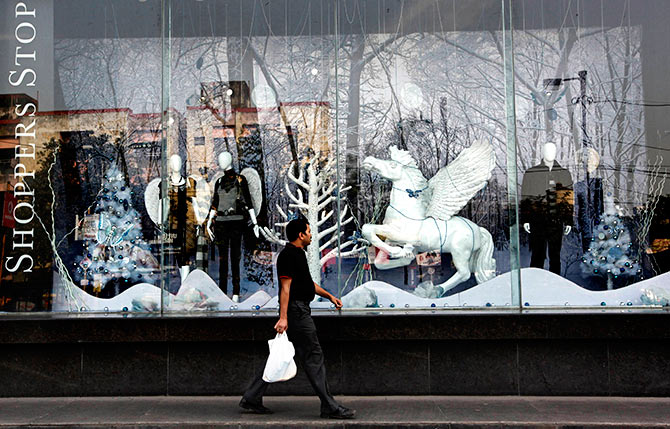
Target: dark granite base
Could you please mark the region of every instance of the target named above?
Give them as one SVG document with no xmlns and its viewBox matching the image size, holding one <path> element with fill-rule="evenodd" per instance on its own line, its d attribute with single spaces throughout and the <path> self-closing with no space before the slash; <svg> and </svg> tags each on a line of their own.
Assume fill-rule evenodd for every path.
<svg viewBox="0 0 670 429">
<path fill-rule="evenodd" d="M 317 316 L 316 321 L 324 352 L 331 391 L 337 395 L 578 395 L 670 396 L 670 327 L 665 321 L 666 315 L 571 315 L 563 316 L 550 315 L 482 316 L 403 316 L 353 317 Z M 263 369 L 267 355 L 267 340 L 272 337 L 273 317 L 237 318 L 204 318 L 120 319 L 0 320 L 0 396 L 225 395 L 240 395 L 253 377 Z M 313 395 L 312 388 L 300 367 L 294 380 L 270 386 L 267 395 Z"/>
<path fill-rule="evenodd" d="M 81 392 L 81 371 L 82 347 L 76 344 L 1 344 L 0 350 L 0 396 L 5 397 L 40 396 L 78 396 Z"/>
<path fill-rule="evenodd" d="M 479 394 L 496 395 L 518 395 L 518 383 L 517 346 L 512 342 L 484 340 L 480 341 L 442 341 L 430 343 L 430 394 L 445 395 L 475 395 Z"/>
<path fill-rule="evenodd" d="M 523 341 L 518 343 L 519 369 L 519 383 L 521 395 L 562 395 L 601 396 L 608 395 L 608 372 L 607 345 L 604 341 L 568 340 L 544 340 L 542 341 Z"/>
<path fill-rule="evenodd" d="M 94 396 L 139 395 L 167 395 L 167 381 L 166 372 L 168 361 L 167 345 L 159 343 L 122 343 L 112 344 L 107 343 L 103 344 L 83 345 L 82 384 L 82 394 Z"/>
</svg>

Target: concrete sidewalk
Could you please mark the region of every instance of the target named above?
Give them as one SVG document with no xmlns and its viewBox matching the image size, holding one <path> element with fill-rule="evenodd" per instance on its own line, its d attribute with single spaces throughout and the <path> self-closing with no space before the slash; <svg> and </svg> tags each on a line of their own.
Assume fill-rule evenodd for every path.
<svg viewBox="0 0 670 429">
<path fill-rule="evenodd" d="M 552 427 L 670 427 L 670 399 L 662 398 L 578 397 L 532 397 L 393 396 L 389 397 L 337 397 L 343 405 L 357 410 L 357 419 L 346 421 L 327 420 L 319 418 L 319 401 L 314 397 L 265 397 L 265 404 L 276 412 L 268 416 L 242 413 L 238 406 L 239 397 L 127 397 L 67 398 L 0 398 L 0 428 L 28 427 L 33 428 L 164 428 L 196 429 L 226 427 L 251 428 L 288 427 L 293 428 L 383 428 Z"/>
</svg>

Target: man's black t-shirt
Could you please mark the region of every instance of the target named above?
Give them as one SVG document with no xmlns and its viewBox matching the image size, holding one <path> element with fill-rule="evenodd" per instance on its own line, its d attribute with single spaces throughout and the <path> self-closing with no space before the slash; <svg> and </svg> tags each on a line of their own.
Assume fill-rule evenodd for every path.
<svg viewBox="0 0 670 429">
<path fill-rule="evenodd" d="M 281 297 L 281 278 L 288 278 L 292 279 L 290 287 L 289 301 L 312 301 L 315 296 L 315 290 L 314 283 L 310 274 L 305 252 L 302 248 L 298 248 L 289 242 L 280 253 L 277 260 L 277 273 L 280 280 L 280 286 L 279 291 Z"/>
</svg>

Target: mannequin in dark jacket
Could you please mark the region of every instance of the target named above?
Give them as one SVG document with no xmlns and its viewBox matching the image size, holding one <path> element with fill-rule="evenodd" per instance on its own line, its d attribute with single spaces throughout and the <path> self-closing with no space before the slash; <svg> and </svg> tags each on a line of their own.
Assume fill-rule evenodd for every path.
<svg viewBox="0 0 670 429">
<path fill-rule="evenodd" d="M 211 240 L 219 245 L 219 287 L 227 295 L 228 263 L 228 256 L 230 252 L 230 270 L 232 275 L 233 293 L 232 302 L 239 302 L 240 286 L 240 271 L 239 266 L 241 254 L 241 248 L 242 234 L 246 226 L 248 218 L 253 225 L 255 237 L 259 237 L 259 229 L 247 182 L 244 176 L 235 172 L 232 163 L 232 154 L 223 151 L 218 157 L 218 163 L 224 174 L 215 183 L 210 212 L 207 223 L 207 232 Z M 235 196 L 233 204 L 228 208 L 229 199 L 231 195 Z"/>
<path fill-rule="evenodd" d="M 556 144 L 549 142 L 544 145 L 542 153 L 543 157 L 542 163 L 527 170 L 523 176 L 520 209 L 520 219 L 525 231 L 530 234 L 531 267 L 543 268 L 548 249 L 550 271 L 560 275 L 561 264 L 560 259 L 560 254 L 562 243 L 562 236 L 570 233 L 573 223 L 573 183 L 569 171 L 561 166 L 556 161 Z"/>
</svg>

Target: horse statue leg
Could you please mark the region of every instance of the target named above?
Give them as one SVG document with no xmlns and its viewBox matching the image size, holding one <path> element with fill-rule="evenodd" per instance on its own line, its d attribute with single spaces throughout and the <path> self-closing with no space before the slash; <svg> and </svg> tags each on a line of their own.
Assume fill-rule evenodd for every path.
<svg viewBox="0 0 670 429">
<path fill-rule="evenodd" d="M 376 248 L 381 250 L 375 259 L 375 267 L 379 269 L 389 269 L 409 265 L 415 258 L 412 245 L 406 245 L 402 248 L 398 246 L 391 246 L 379 238 L 379 235 L 392 239 L 397 233 L 394 227 L 387 225 L 364 224 L 362 228 L 362 236 L 372 244 Z M 384 258 L 382 252 L 384 252 L 389 255 L 389 258 Z"/>
<path fill-rule="evenodd" d="M 445 244 L 441 250 L 451 254 L 453 264 L 457 271 L 445 282 L 436 286 L 441 292 L 439 297 L 459 284 L 470 279 L 472 273 L 471 266 L 471 259 L 480 245 L 479 235 L 474 230 L 478 230 L 478 226 L 465 219 L 458 217 L 453 217 L 448 221 L 447 228 L 448 233 Z"/>
<path fill-rule="evenodd" d="M 470 279 L 471 275 L 470 266 L 470 260 L 471 252 L 467 250 L 467 253 L 452 253 L 452 262 L 457 270 L 455 274 L 450 277 L 447 281 L 437 286 L 442 290 L 440 296 L 452 289 L 459 284 Z"/>
</svg>

